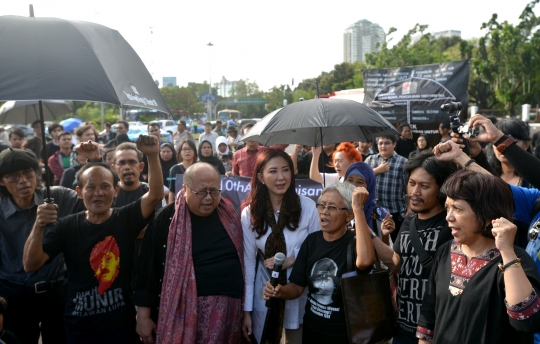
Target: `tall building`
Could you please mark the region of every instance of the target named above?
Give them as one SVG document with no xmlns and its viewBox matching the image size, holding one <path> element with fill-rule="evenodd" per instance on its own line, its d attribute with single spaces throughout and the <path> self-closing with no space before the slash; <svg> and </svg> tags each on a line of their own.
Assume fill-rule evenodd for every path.
<svg viewBox="0 0 540 344">
<path fill-rule="evenodd" d="M 363 19 L 353 24 L 345 30 L 344 36 L 344 62 L 348 62 L 350 63 L 358 61 L 365 62 L 365 57 L 366 53 L 370 53 L 376 51 L 378 51 L 386 39 L 386 35 L 383 29 L 377 24 L 371 23 L 369 20 Z M 377 43 L 379 43 L 379 48 L 377 48 Z"/>
<path fill-rule="evenodd" d="M 238 81 L 234 81 L 228 80 L 223 76 L 220 82 L 213 83 L 213 87 L 217 89 L 217 92 L 219 96 L 224 97 L 229 97 L 232 89 L 235 87 Z"/>
</svg>

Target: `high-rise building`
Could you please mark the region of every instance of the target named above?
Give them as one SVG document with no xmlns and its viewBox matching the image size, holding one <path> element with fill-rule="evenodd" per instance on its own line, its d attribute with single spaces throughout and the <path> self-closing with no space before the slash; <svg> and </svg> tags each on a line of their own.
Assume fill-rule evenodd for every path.
<svg viewBox="0 0 540 344">
<path fill-rule="evenodd" d="M 238 81 L 234 81 L 228 80 L 223 76 L 220 82 L 213 83 L 213 87 L 217 89 L 217 92 L 219 96 L 224 97 L 229 97 L 233 88 L 234 87 L 235 87 Z"/>
<path fill-rule="evenodd" d="M 344 36 L 344 62 L 348 62 L 350 63 L 358 61 L 365 62 L 365 57 L 366 53 L 370 53 L 376 51 L 378 51 L 386 39 L 386 35 L 383 29 L 377 24 L 371 23 L 369 20 L 363 19 L 353 24 L 345 30 Z M 379 43 L 379 47 L 377 47 L 377 43 Z"/>
</svg>

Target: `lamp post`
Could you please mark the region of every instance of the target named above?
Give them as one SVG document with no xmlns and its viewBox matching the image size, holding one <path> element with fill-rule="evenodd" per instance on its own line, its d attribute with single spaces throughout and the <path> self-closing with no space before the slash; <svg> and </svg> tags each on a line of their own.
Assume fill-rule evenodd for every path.
<svg viewBox="0 0 540 344">
<path fill-rule="evenodd" d="M 209 84 L 208 101 L 207 106 L 208 110 L 208 121 L 212 120 L 212 103 L 210 99 L 212 93 L 211 82 L 211 54 L 210 52 L 209 57 L 210 73 L 209 80 Z M 211 48 L 214 44 L 210 42 L 206 45 Z"/>
<path fill-rule="evenodd" d="M 316 87 L 317 98 L 319 98 L 319 94 L 318 81 L 315 83 L 303 81 L 301 82 L 304 83 L 310 84 Z"/>
</svg>

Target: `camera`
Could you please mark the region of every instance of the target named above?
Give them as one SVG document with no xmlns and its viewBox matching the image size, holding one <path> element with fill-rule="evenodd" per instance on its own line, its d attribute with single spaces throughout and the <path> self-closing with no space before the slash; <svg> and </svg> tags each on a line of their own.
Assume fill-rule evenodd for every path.
<svg viewBox="0 0 540 344">
<path fill-rule="evenodd" d="M 462 108 L 462 104 L 459 102 L 452 102 L 441 105 L 441 111 L 449 113 L 450 124 L 450 128 L 452 131 L 461 135 L 466 135 L 470 138 L 475 138 L 479 133 L 479 129 L 475 129 L 469 125 L 469 121 L 462 123 L 460 121 L 459 114 L 457 114 Z"/>
</svg>

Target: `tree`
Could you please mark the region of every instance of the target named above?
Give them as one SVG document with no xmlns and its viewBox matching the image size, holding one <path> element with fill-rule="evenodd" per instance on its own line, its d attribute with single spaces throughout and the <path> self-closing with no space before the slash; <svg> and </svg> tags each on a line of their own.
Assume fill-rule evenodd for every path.
<svg viewBox="0 0 540 344">
<path fill-rule="evenodd" d="M 202 102 L 193 93 L 193 88 L 181 87 L 176 86 L 174 87 L 164 87 L 160 89 L 161 92 L 164 98 L 174 115 L 178 116 L 184 114 L 192 114 L 197 113 L 204 112 L 204 106 Z"/>
<path fill-rule="evenodd" d="M 537 50 L 540 45 L 540 31 L 538 27 L 540 23 L 540 18 L 536 17 L 533 10 L 539 0 L 534 0 L 526 6 L 520 17 L 521 21 L 516 27 L 507 22 L 499 23 L 497 14 L 493 14 L 490 20 L 482 25 L 482 29 L 488 29 L 488 33 L 479 40 L 478 55 L 473 64 L 475 71 L 482 82 L 490 86 L 494 93 L 496 98 L 511 115 L 515 115 L 518 106 L 526 102 L 532 102 L 540 97 L 540 57 Z"/>
</svg>

